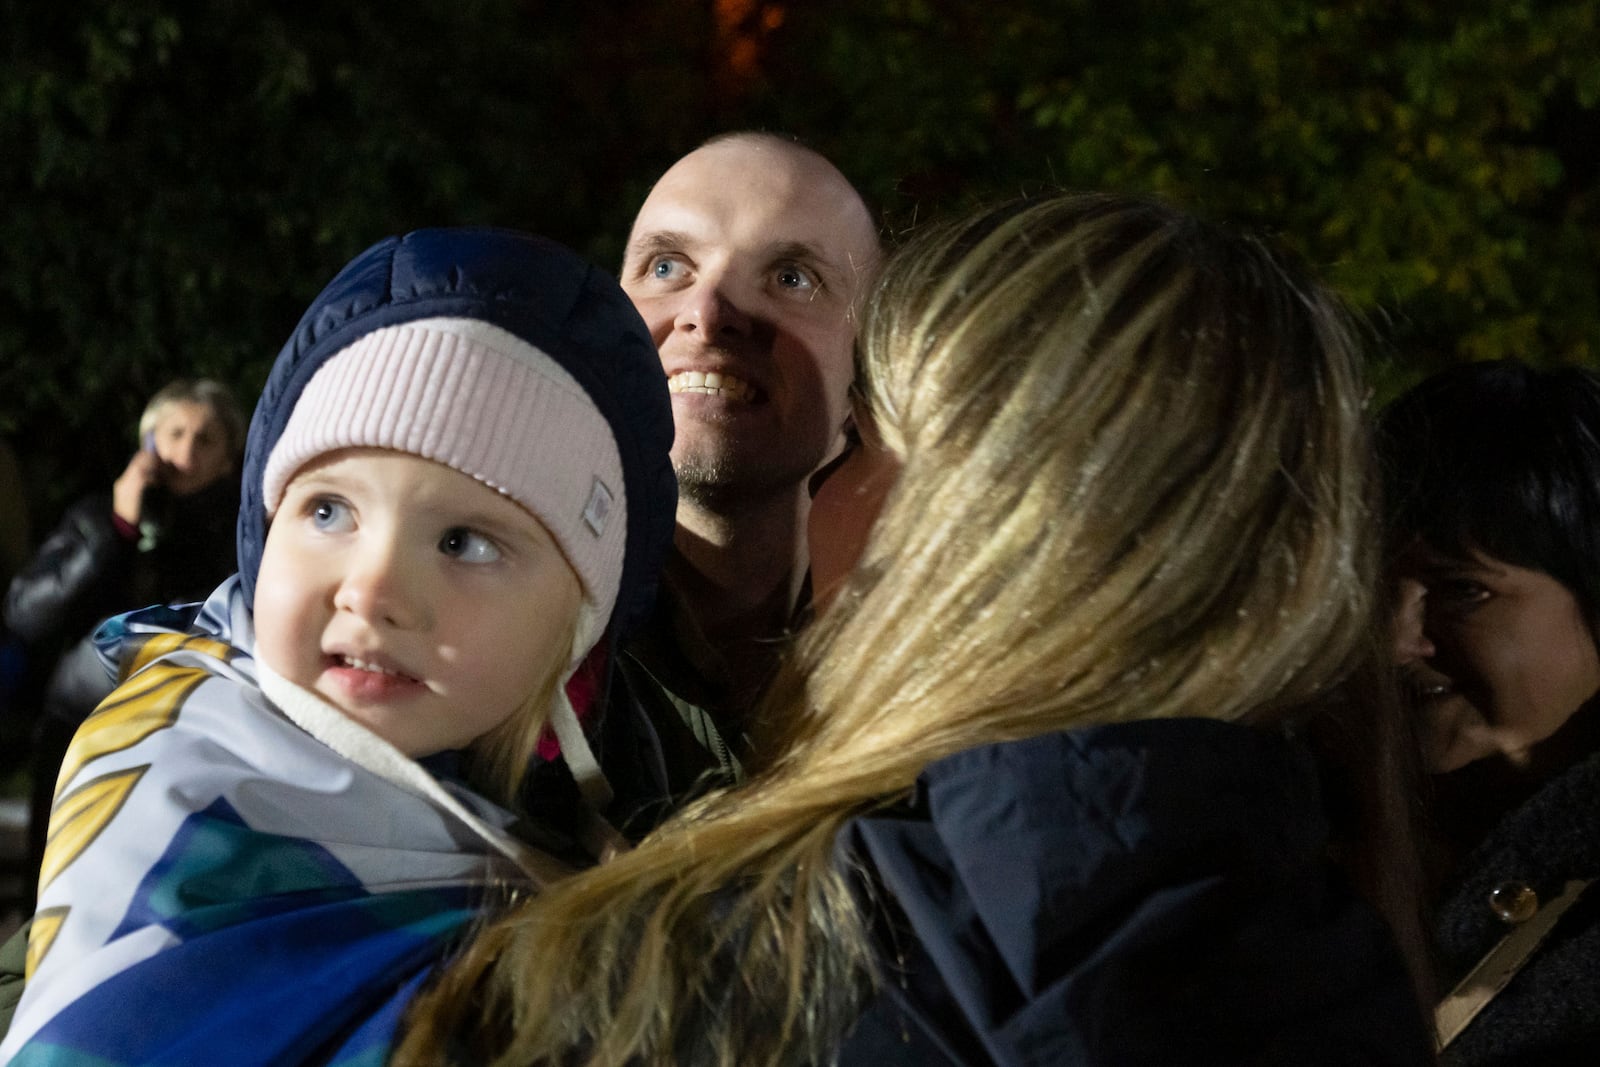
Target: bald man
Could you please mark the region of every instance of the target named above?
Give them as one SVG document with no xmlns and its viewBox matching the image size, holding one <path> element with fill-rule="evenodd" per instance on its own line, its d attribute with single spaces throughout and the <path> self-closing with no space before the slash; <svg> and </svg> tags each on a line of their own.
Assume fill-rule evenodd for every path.
<svg viewBox="0 0 1600 1067">
<path fill-rule="evenodd" d="M 658 346 L 671 391 L 676 434 L 671 458 L 681 486 L 676 539 L 656 615 L 620 663 L 628 701 L 647 729 L 609 740 L 605 761 L 624 818 L 643 805 L 662 812 L 661 793 L 678 802 L 708 769 L 717 781 L 738 777 L 746 716 L 770 676 L 806 588 L 808 479 L 839 447 L 847 416 L 858 303 L 882 256 L 873 215 L 841 171 L 818 153 L 772 134 L 736 133 L 715 138 L 676 162 L 655 184 L 637 215 L 625 250 L 621 280 Z M 613 698 L 608 719 L 622 711 Z"/>
</svg>

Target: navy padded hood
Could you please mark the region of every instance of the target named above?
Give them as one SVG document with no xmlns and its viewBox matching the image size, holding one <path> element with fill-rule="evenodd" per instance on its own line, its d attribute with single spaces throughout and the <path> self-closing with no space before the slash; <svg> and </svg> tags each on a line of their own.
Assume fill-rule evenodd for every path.
<svg viewBox="0 0 1600 1067">
<path fill-rule="evenodd" d="M 574 377 L 609 424 L 622 462 L 627 519 L 626 546 L 618 596 L 607 631 L 615 639 L 632 631 L 650 607 L 674 529 L 677 489 L 669 457 L 674 432 L 665 375 L 646 327 L 615 279 L 556 242 L 513 231 L 489 228 L 423 229 L 378 242 L 347 264 L 312 303 L 276 359 L 253 416 L 246 445 L 237 540 L 240 575 L 244 593 L 252 604 L 268 526 L 261 487 L 265 465 L 307 383 L 323 363 L 360 337 L 378 328 L 431 317 L 473 318 L 498 326 L 541 350 Z"/>
</svg>

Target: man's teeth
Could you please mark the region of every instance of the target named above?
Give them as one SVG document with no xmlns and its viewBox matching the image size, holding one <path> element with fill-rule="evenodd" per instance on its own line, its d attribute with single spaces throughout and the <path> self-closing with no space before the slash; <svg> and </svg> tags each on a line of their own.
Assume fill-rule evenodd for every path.
<svg viewBox="0 0 1600 1067">
<path fill-rule="evenodd" d="M 684 393 L 688 392 L 720 396 L 737 400 L 749 400 L 755 391 L 747 382 L 734 376 L 715 372 L 686 371 L 672 376 L 669 380 L 669 391 L 673 393 Z"/>
<path fill-rule="evenodd" d="M 387 675 L 398 676 L 400 672 L 388 669 L 376 664 L 348 656 L 342 656 L 341 660 L 345 666 L 354 669 Z"/>
</svg>

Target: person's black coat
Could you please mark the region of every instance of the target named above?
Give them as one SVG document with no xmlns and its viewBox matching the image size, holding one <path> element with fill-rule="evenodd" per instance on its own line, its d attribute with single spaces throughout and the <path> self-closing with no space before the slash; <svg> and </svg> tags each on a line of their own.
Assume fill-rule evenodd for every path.
<svg viewBox="0 0 1600 1067">
<path fill-rule="evenodd" d="M 239 504 L 239 480 L 230 473 L 199 492 L 178 498 L 154 489 L 146 493 L 140 539 L 124 537 L 115 526 L 110 493 L 93 494 L 75 501 L 23 570 L 13 577 L 5 601 L 5 623 L 26 645 L 25 687 L 13 702 L 26 717 L 31 731 L 28 759 L 32 780 L 28 841 L 30 870 L 37 869 L 43 853 L 57 770 L 78 725 L 111 690 L 115 682 L 97 656 L 89 638 L 103 618 L 152 605 L 202 601 L 235 571 L 235 534 Z"/>
<path fill-rule="evenodd" d="M 1541 904 L 1551 901 L 1573 880 L 1600 879 L 1600 753 L 1584 758 L 1544 784 L 1529 799 L 1503 815 L 1462 862 L 1442 896 L 1435 915 L 1435 937 L 1445 993 L 1511 930 L 1492 905 L 1496 889 L 1531 888 Z M 1600 1051 L 1600 886 L 1591 886 L 1558 920 L 1553 930 L 1505 987 L 1447 1048 L 1441 1060 L 1452 1067 L 1533 1067 L 1593 1062 Z"/>
<path fill-rule="evenodd" d="M 104 617 L 157 603 L 201 601 L 235 570 L 235 533 L 239 496 L 238 478 L 231 474 L 190 496 L 174 497 L 154 491 L 148 494 L 146 544 L 123 536 L 115 526 L 110 494 L 92 494 L 75 502 L 8 587 L 4 618 L 9 629 L 35 647 L 56 650 L 86 635 Z"/>
</svg>

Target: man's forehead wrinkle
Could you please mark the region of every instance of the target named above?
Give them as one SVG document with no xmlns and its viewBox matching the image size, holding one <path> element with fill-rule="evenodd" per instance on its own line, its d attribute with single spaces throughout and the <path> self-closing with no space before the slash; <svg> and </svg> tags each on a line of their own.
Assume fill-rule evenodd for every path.
<svg viewBox="0 0 1600 1067">
<path fill-rule="evenodd" d="M 623 268 L 636 272 L 646 256 L 677 251 L 692 259 L 734 258 L 765 270 L 787 259 L 805 262 L 823 274 L 828 288 L 855 290 L 875 274 L 883 254 L 881 238 L 863 198 L 836 166 L 816 152 L 775 138 L 741 137 L 705 146 L 683 158 L 660 178 L 642 205 L 623 256 Z"/>
</svg>

